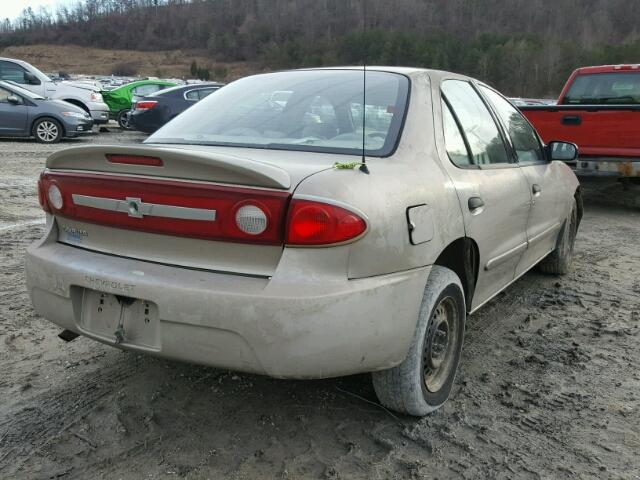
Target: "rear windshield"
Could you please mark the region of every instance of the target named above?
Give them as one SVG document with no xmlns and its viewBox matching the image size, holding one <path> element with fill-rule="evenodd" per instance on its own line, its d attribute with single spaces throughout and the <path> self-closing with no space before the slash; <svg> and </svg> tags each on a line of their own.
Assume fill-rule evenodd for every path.
<svg viewBox="0 0 640 480">
<path fill-rule="evenodd" d="M 571 104 L 593 105 L 600 104 L 640 104 L 640 72 L 621 72 L 619 73 L 609 73 L 580 75 L 576 77 L 567 94 L 564 103 Z"/>
<path fill-rule="evenodd" d="M 351 154 L 362 154 L 363 136 L 366 154 L 372 156 L 387 156 L 394 150 L 405 114 L 409 83 L 406 77 L 395 73 L 366 71 L 366 100 L 363 108 L 363 72 L 355 70 L 318 70 L 273 73 L 253 76 L 236 81 L 203 100 L 153 134 L 145 143 L 208 145 L 229 146 Z"/>
</svg>

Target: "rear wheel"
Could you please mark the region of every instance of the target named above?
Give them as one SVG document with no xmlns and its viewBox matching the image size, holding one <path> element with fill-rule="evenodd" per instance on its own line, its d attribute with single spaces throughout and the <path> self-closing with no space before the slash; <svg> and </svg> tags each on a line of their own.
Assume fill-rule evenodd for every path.
<svg viewBox="0 0 640 480">
<path fill-rule="evenodd" d="M 553 251 L 539 263 L 539 269 L 543 272 L 558 275 L 563 275 L 569 272 L 573 258 L 574 245 L 577 232 L 578 222 L 577 203 L 574 198 L 571 212 L 566 220 L 558 240 L 556 249 Z"/>
<path fill-rule="evenodd" d="M 117 117 L 117 121 L 120 127 L 126 130 L 130 130 L 131 129 L 130 120 L 130 115 L 131 111 L 130 109 L 126 109 L 119 112 Z"/>
<path fill-rule="evenodd" d="M 399 412 L 417 416 L 425 415 L 441 407 L 448 398 L 454 381 L 462 350 L 466 312 L 463 288 L 458 277 L 453 271 L 441 266 L 434 266 L 432 270 L 424 292 L 415 335 L 407 357 L 400 365 L 388 370 L 372 373 L 373 384 L 377 395 L 383 405 Z"/>
<path fill-rule="evenodd" d="M 57 120 L 50 118 L 41 118 L 35 122 L 32 129 L 32 133 L 38 143 L 56 143 L 60 141 L 64 134 L 63 128 Z"/>
</svg>

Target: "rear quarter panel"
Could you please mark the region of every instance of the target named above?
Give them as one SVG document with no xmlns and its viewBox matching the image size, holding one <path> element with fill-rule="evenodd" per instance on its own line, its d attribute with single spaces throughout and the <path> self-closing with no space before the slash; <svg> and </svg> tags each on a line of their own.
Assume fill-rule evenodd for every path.
<svg viewBox="0 0 640 480">
<path fill-rule="evenodd" d="M 369 227 L 365 236 L 349 246 L 348 259 L 348 277 L 354 279 L 403 271 L 432 264 L 445 247 L 452 241 L 464 235 L 464 228 L 456 193 L 452 183 L 437 159 L 429 77 L 426 73 L 411 75 L 412 82 L 409 107 L 402 135 L 396 152 L 388 158 L 367 158 L 368 175 L 358 170 L 329 170 L 315 174 L 300 184 L 293 195 L 311 195 L 339 201 L 358 209 L 366 215 Z M 416 245 L 411 244 L 407 219 L 407 210 L 410 206 L 429 205 L 434 234 L 432 240 Z M 349 156 L 345 161 L 355 160 Z"/>
</svg>

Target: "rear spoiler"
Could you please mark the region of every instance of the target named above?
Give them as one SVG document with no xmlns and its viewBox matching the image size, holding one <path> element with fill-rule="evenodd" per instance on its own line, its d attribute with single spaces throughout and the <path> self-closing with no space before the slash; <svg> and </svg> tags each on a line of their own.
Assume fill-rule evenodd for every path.
<svg viewBox="0 0 640 480">
<path fill-rule="evenodd" d="M 209 152 L 176 147 L 136 145 L 129 146 L 117 145 L 94 145 L 74 147 L 57 152 L 49 156 L 46 163 L 47 168 L 54 170 L 69 170 L 140 175 L 241 185 L 282 189 L 290 189 L 291 179 L 288 172 L 276 166 L 242 157 L 219 152 Z M 152 157 L 159 158 L 161 165 L 127 164 L 110 162 L 106 155 L 118 155 Z"/>
</svg>

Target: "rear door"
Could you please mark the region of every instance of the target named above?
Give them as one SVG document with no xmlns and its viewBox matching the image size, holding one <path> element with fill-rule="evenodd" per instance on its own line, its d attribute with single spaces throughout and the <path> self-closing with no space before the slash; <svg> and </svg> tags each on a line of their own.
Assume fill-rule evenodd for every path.
<svg viewBox="0 0 640 480">
<path fill-rule="evenodd" d="M 475 292 L 471 309 L 479 307 L 514 279 L 517 266 L 527 246 L 526 228 L 530 207 L 529 185 L 519 166 L 509 154 L 508 148 L 492 114 L 481 97 L 469 82 L 462 80 L 445 80 L 442 84 L 442 120 L 444 135 L 443 161 L 456 187 L 465 223 L 466 234 L 477 243 L 479 251 L 479 269 Z"/>
<path fill-rule="evenodd" d="M 0 88 L 0 134 L 9 135 L 18 135 L 27 133 L 28 117 L 28 107 L 24 104 L 24 100 L 10 91 L 1 87 Z M 13 95 L 18 97 L 23 102 L 20 104 L 16 104 L 8 102 L 8 97 Z"/>
<path fill-rule="evenodd" d="M 523 273 L 554 249 L 558 233 L 560 229 L 562 214 L 559 192 L 563 185 L 558 166 L 547 160 L 543 148 L 535 131 L 515 107 L 501 95 L 482 84 L 479 88 L 494 109 L 506 133 L 512 152 L 527 180 L 531 198 L 531 208 L 527 224 L 527 236 L 528 246 L 516 271 L 516 275 Z"/>
</svg>

